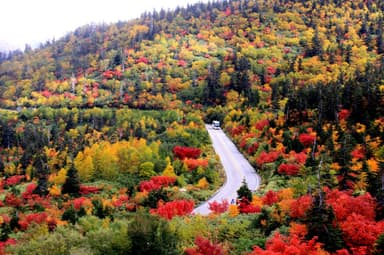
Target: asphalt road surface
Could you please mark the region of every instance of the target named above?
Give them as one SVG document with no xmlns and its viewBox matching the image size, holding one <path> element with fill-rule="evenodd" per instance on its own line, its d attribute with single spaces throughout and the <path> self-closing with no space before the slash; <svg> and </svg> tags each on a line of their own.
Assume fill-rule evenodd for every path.
<svg viewBox="0 0 384 255">
<path fill-rule="evenodd" d="M 253 191 L 259 187 L 260 183 L 260 177 L 255 170 L 221 129 L 214 129 L 209 125 L 205 125 L 208 131 L 215 151 L 219 156 L 225 171 L 226 177 L 226 182 L 218 191 L 214 196 L 194 209 L 193 213 L 196 214 L 206 215 L 210 214 L 209 203 L 215 201 L 221 202 L 222 200 L 226 200 L 231 204 L 232 199 L 236 200 L 237 196 L 237 191 L 242 184 L 243 179 L 245 179 L 250 190 Z"/>
</svg>

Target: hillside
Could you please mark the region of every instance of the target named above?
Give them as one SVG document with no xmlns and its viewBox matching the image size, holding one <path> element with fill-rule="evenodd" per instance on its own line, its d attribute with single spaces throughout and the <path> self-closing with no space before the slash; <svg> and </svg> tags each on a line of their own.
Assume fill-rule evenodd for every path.
<svg viewBox="0 0 384 255">
<path fill-rule="evenodd" d="M 137 19 L 110 25 L 86 25 L 55 41 L 48 42 L 36 49 L 26 47 L 25 51 L 0 54 L 0 170 L 3 179 L 0 184 L 0 248 L 13 243 L 8 251 L 17 254 L 45 254 L 78 254 L 183 254 L 309 254 L 382 254 L 384 241 L 384 2 L 379 0 L 342 1 L 338 0 L 220 0 L 205 4 L 200 3 L 173 10 L 144 13 Z M 223 128 L 255 167 L 263 180 L 262 188 L 254 194 L 249 193 L 245 184 L 239 191 L 239 201 L 235 204 L 219 201 L 211 206 L 213 213 L 208 217 L 190 216 L 193 207 L 210 196 L 223 182 L 221 168 L 211 146 L 203 124 L 215 119 L 220 120 Z M 162 237 L 146 235 L 148 230 L 160 233 Z"/>
</svg>

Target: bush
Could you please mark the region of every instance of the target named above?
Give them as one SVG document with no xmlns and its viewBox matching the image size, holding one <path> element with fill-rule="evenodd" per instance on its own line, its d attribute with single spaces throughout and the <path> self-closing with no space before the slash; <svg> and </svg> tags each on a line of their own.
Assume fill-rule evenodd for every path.
<svg viewBox="0 0 384 255">
<path fill-rule="evenodd" d="M 16 246 L 10 247 L 6 250 L 11 254 L 28 255 L 68 255 L 72 254 L 71 250 L 82 248 L 87 249 L 87 244 L 84 237 L 78 232 L 68 227 L 58 227 L 56 231 L 50 234 L 44 235 L 36 239 L 25 242 L 18 243 Z"/>
<path fill-rule="evenodd" d="M 128 226 L 127 222 L 117 221 L 113 223 L 107 228 L 100 228 L 94 231 L 89 232 L 87 235 L 87 241 L 94 255 L 117 255 L 121 254 L 121 255 L 129 253 L 131 247 L 131 243 L 127 236 Z"/>
<path fill-rule="evenodd" d="M 148 214 L 138 213 L 135 216 L 135 217 L 131 223 L 128 227 L 128 237 L 131 242 L 131 250 L 129 254 L 142 255 L 146 254 L 167 255 L 180 254 L 177 248 L 178 238 L 176 234 L 170 228 L 168 222 L 158 217 L 152 216 Z"/>
</svg>

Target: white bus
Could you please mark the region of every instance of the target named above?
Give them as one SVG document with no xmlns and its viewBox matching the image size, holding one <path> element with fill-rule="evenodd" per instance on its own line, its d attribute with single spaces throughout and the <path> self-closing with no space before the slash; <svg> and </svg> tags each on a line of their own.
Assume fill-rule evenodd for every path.
<svg viewBox="0 0 384 255">
<path fill-rule="evenodd" d="M 215 119 L 212 123 L 213 130 L 214 129 L 220 129 L 220 122 L 216 120 Z"/>
</svg>

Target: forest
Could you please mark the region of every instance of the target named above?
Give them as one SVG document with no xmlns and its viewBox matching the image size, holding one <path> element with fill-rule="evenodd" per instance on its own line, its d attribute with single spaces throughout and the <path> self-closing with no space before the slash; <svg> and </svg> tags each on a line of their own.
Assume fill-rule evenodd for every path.
<svg viewBox="0 0 384 255">
<path fill-rule="evenodd" d="M 95 254 L 274 255 L 283 254 L 376 255 L 384 253 L 384 2 L 379 0 L 213 0 L 168 10 L 156 10 L 144 13 L 137 19 L 110 24 L 92 24 L 81 27 L 59 39 L 45 42 L 35 49 L 27 44 L 24 51 L 0 52 L 0 254 Z M 252 194 L 245 181 L 238 191 L 238 200 L 234 205 L 225 200 L 210 203 L 210 216 L 193 215 L 193 208 L 209 198 L 226 181 L 220 160 L 213 149 L 204 125 L 218 119 L 223 129 L 262 177 L 262 186 Z"/>
</svg>

